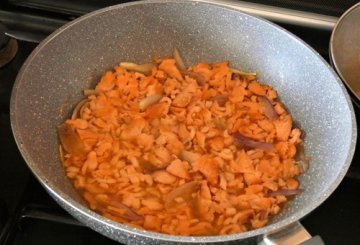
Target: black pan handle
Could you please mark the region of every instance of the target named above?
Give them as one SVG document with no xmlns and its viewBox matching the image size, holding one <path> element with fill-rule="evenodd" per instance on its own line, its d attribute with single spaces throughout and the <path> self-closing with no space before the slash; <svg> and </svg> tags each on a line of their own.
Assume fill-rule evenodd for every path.
<svg viewBox="0 0 360 245">
<path fill-rule="evenodd" d="M 323 241 L 320 236 L 316 236 L 312 237 L 306 229 L 302 226 L 300 222 L 296 222 L 276 232 L 270 234 L 264 235 L 263 239 L 257 244 L 262 245 L 290 245 L 288 244 L 295 245 L 326 245 Z"/>
<path fill-rule="evenodd" d="M 39 43 L 48 36 L 45 35 L 45 34 L 34 33 L 25 31 L 11 30 L 6 30 L 5 33 L 6 36 L 13 38 L 17 40 L 22 41 L 34 43 Z"/>
</svg>

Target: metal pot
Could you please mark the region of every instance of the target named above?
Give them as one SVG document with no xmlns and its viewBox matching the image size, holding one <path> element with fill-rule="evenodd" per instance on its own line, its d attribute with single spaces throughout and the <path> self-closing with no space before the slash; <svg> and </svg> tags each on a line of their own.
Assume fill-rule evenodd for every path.
<svg viewBox="0 0 360 245">
<path fill-rule="evenodd" d="M 272 23 L 243 13 L 236 10 L 206 1 L 164 1 L 156 0 L 131 3 L 109 7 L 83 16 L 67 24 L 45 39 L 31 54 L 19 72 L 13 90 L 11 101 L 11 122 L 14 135 L 22 155 L 34 174 L 53 198 L 65 209 L 81 222 L 102 234 L 120 242 L 132 244 L 140 243 L 163 244 L 188 243 L 228 243 L 240 241 L 254 241 L 290 226 L 294 230 L 300 231 L 296 222 L 320 205 L 338 186 L 348 169 L 354 153 L 357 132 L 353 108 L 346 90 L 332 69 L 316 52 L 298 38 Z M 153 55 L 170 55 L 175 46 L 181 51 L 188 65 L 200 60 L 212 62 L 228 59 L 234 67 L 245 70 L 257 71 L 260 81 L 268 83 L 275 88 L 295 119 L 306 133 L 305 144 L 306 154 L 312 157 L 310 169 L 300 178 L 304 191 L 295 198 L 288 207 L 266 227 L 238 234 L 219 236 L 187 237 L 166 235 L 137 229 L 111 221 L 91 211 L 74 189 L 66 176 L 59 160 L 56 126 L 68 118 L 74 105 L 82 99 L 82 89 L 93 87 L 102 73 L 120 61 L 147 62 Z"/>
<path fill-rule="evenodd" d="M 345 12 L 339 19 L 332 32 L 330 43 L 330 59 L 335 69 L 349 90 L 356 105 L 360 108 L 360 24 L 360 3 L 358 3 Z"/>
</svg>

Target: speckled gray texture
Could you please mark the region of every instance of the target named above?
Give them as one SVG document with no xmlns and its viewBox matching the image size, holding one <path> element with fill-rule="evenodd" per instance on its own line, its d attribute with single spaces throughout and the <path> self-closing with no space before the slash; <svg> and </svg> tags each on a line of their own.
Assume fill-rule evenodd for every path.
<svg viewBox="0 0 360 245">
<path fill-rule="evenodd" d="M 178 243 L 215 243 L 258 238 L 262 235 L 276 230 L 300 219 L 321 204 L 336 188 L 344 176 L 352 159 L 356 138 L 356 125 L 353 109 L 348 96 L 342 84 L 333 71 L 322 58 L 299 39 L 271 23 L 228 8 L 203 2 L 187 1 L 151 1 L 132 3 L 110 7 L 84 16 L 62 27 L 41 43 L 28 59 L 22 68 L 15 83 L 11 102 L 11 121 L 16 141 L 23 156 L 32 171 L 55 199 L 59 203 L 72 215 L 95 230 L 118 241 L 134 244 L 148 243 L 153 244 L 169 242 Z M 229 60 L 232 66 L 244 70 L 258 72 L 260 80 L 274 86 L 278 91 L 281 98 L 306 133 L 305 145 L 307 154 L 312 157 L 310 170 L 301 178 L 303 191 L 291 204 L 272 224 L 260 229 L 236 235 L 209 237 L 186 237 L 163 235 L 131 228 L 108 220 L 87 209 L 66 178 L 58 158 L 58 147 L 56 128 L 69 114 L 73 107 L 82 97 L 81 92 L 84 88 L 92 87 L 103 72 L 120 61 L 146 62 L 154 55 L 170 55 L 174 46 L 180 50 L 188 65 L 201 59 L 208 62 Z M 65 114 L 60 114 L 61 107 L 65 110 Z"/>
</svg>

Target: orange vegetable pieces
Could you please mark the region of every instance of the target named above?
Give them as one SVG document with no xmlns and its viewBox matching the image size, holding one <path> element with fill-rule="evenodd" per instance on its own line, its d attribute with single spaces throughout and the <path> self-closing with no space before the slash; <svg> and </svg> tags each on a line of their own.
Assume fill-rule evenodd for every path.
<svg viewBox="0 0 360 245">
<path fill-rule="evenodd" d="M 159 227 L 161 227 L 162 221 L 158 216 L 154 215 L 146 215 L 145 217 L 144 224 L 144 228 L 150 230 L 158 231 Z"/>
<path fill-rule="evenodd" d="M 218 183 L 219 179 L 219 170 L 216 161 L 210 157 L 206 155 L 202 155 L 193 165 L 193 169 L 200 172 L 206 177 L 210 184 L 215 185 Z"/>
<path fill-rule="evenodd" d="M 309 158 L 301 155 L 300 160 L 294 156 L 301 154 L 301 130 L 293 126 L 292 118 L 278 98 L 277 93 L 272 87 L 258 83 L 255 75 L 243 73 L 229 67 L 228 61 L 213 64 L 199 63 L 187 68 L 182 61 L 179 52 L 175 52 L 175 59 L 158 57 L 154 58 L 152 63 L 135 64 L 130 62 L 122 62 L 112 70 L 105 72 L 94 89 L 86 89 L 83 94 L 87 97 L 76 106 L 70 119 L 57 127 L 60 141 L 60 155 L 66 174 L 80 192 L 91 209 L 112 220 L 142 229 L 168 234 L 189 236 L 229 234 L 238 233 L 265 226 L 272 217 L 280 212 L 285 203 L 300 192 L 298 176 L 307 169 Z"/>
<path fill-rule="evenodd" d="M 242 102 L 244 100 L 244 96 L 248 95 L 247 94 L 247 92 L 245 88 L 240 86 L 236 87 L 232 90 L 231 97 L 230 95 L 229 100 L 233 102 L 233 103 Z"/>
<path fill-rule="evenodd" d="M 145 112 L 145 116 L 148 120 L 152 120 L 153 119 L 158 118 L 166 114 L 168 110 L 169 106 L 167 104 L 163 103 L 159 103 L 150 106 L 146 108 Z"/>
<path fill-rule="evenodd" d="M 276 136 L 279 140 L 284 141 L 286 141 L 288 138 L 290 134 L 292 127 L 292 118 L 289 114 L 278 120 L 274 121 L 274 123 L 276 131 Z"/>
<path fill-rule="evenodd" d="M 190 166 L 189 165 L 186 161 L 182 161 L 178 159 L 173 160 L 170 164 L 166 169 L 168 172 L 178 177 L 186 179 L 191 179 L 191 177 L 189 173 Z"/>
<path fill-rule="evenodd" d="M 173 184 L 177 179 L 176 177 L 165 171 L 161 170 L 153 173 L 153 177 L 155 182 L 163 184 Z"/>
<path fill-rule="evenodd" d="M 252 159 L 247 155 L 244 149 L 241 149 L 238 153 L 238 155 L 235 161 L 230 162 L 230 165 L 234 173 L 249 173 L 254 171 L 254 167 L 252 163 Z"/>
<path fill-rule="evenodd" d="M 264 96 L 266 95 L 266 91 L 258 82 L 254 81 L 253 80 L 250 84 L 249 82 L 248 88 L 251 92 L 257 95 L 261 95 Z"/>
<path fill-rule="evenodd" d="M 174 78 L 178 80 L 178 81 L 182 81 L 183 79 L 183 78 L 178 68 L 177 68 L 175 59 L 164 59 L 159 66 L 159 70 L 160 69 L 166 72 L 169 76 Z"/>
<path fill-rule="evenodd" d="M 111 90 L 114 87 L 115 83 L 115 76 L 113 72 L 109 71 L 102 76 L 100 81 L 96 87 L 96 90 L 99 91 L 103 92 Z"/>
<path fill-rule="evenodd" d="M 186 107 L 190 102 L 192 98 L 192 95 L 189 93 L 184 92 L 179 94 L 178 94 L 173 101 L 172 105 L 176 106 L 177 107 Z"/>
</svg>

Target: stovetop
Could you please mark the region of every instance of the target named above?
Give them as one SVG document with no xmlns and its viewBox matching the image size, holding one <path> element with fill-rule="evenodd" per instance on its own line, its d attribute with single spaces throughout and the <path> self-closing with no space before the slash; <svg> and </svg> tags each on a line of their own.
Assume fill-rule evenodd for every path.
<svg viewBox="0 0 360 245">
<path fill-rule="evenodd" d="M 12 134 L 10 124 L 9 107 L 11 91 L 16 75 L 26 58 L 36 46 L 36 43 L 22 41 L 18 41 L 18 51 L 14 59 L 8 64 L 0 69 L 0 140 L 1 144 L 0 157 L 0 243 L 5 245 L 30 244 L 42 245 L 49 244 L 55 245 L 65 244 L 69 245 L 74 244 L 119 244 L 84 226 L 75 220 L 54 202 L 34 177 L 19 153 Z M 357 237 L 360 232 L 360 197 L 359 193 L 360 187 L 360 146 L 358 145 L 349 171 L 340 185 L 336 190 L 321 206 L 304 218 L 301 222 L 312 235 L 320 235 L 326 244 L 359 244 Z M 328 46 L 330 35 L 330 30 L 321 30 L 281 23 L 280 25 L 301 38 L 310 45 L 328 61 Z M 14 14 L 0 11 L 0 22 Z M 51 22 L 55 26 L 68 21 L 64 20 Z M 360 116 L 360 108 L 355 107 L 357 120 Z M 47 28 L 41 35 L 48 34 L 51 30 Z M 36 34 L 40 33 L 32 31 Z"/>
</svg>

